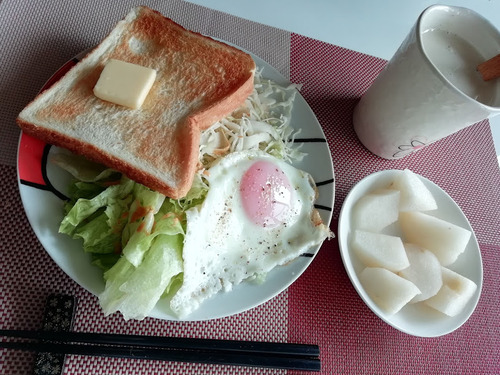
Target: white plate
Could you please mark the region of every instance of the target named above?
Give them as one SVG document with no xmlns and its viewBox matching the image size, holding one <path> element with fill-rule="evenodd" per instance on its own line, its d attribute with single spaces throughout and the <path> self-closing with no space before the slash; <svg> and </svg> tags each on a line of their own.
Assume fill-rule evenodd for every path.
<svg viewBox="0 0 500 375">
<path fill-rule="evenodd" d="M 63 201 L 58 195 L 65 192 L 71 177 L 58 168 L 46 162 L 55 148 L 37 141 L 25 135 L 21 135 L 18 151 L 18 178 L 21 197 L 26 214 L 34 231 L 44 248 L 61 269 L 80 285 L 95 295 L 100 294 L 104 288 L 102 272 L 91 264 L 89 255 L 84 253 L 80 242 L 58 233 L 58 228 L 62 218 Z M 184 320 L 207 320 L 231 315 L 245 311 L 269 300 L 284 290 L 298 278 L 310 264 L 319 249 L 319 246 L 308 250 L 307 256 L 302 256 L 289 265 L 277 268 L 269 274 L 265 283 L 261 285 L 246 283 L 236 286 L 230 293 L 222 293 L 207 301 L 196 311 Z M 296 98 L 292 118 L 292 126 L 296 129 L 303 127 L 298 137 L 305 142 L 302 149 L 308 154 L 303 160 L 293 165 L 310 173 L 318 184 L 320 195 L 316 205 L 324 222 L 329 225 L 331 220 L 334 201 L 334 174 L 331 156 L 325 136 L 318 121 L 303 97 L 299 94 Z M 260 58 L 252 56 L 259 68 L 263 69 L 262 75 L 283 85 L 290 83 L 280 73 Z M 168 301 L 161 300 L 152 312 L 150 316 L 162 319 L 179 320 L 169 309 Z M 54 75 L 59 76 L 70 68 L 73 63 L 69 62 Z"/>
<path fill-rule="evenodd" d="M 349 244 L 353 230 L 351 226 L 351 211 L 354 204 L 364 195 L 376 189 L 386 187 L 388 183 L 398 171 L 394 170 L 386 170 L 369 175 L 354 186 L 347 196 L 342 206 L 339 218 L 338 238 L 342 259 L 348 275 L 354 287 L 362 299 L 375 314 L 388 324 L 401 331 L 415 336 L 428 337 L 442 336 L 455 330 L 465 323 L 473 312 L 478 302 L 482 288 L 483 274 L 481 255 L 478 243 L 470 224 L 460 208 L 448 194 L 434 183 L 424 177 L 419 176 L 433 195 L 438 205 L 438 209 L 426 213 L 458 225 L 471 231 L 472 235 L 465 250 L 453 264 L 447 267 L 475 282 L 478 287 L 475 294 L 461 313 L 454 317 L 449 317 L 432 309 L 421 303 L 407 305 L 397 313 L 389 316 L 376 306 L 364 290 L 357 276 L 363 267 L 357 258 L 351 252 Z M 391 232 L 386 234 L 401 235 L 393 226 Z"/>
</svg>

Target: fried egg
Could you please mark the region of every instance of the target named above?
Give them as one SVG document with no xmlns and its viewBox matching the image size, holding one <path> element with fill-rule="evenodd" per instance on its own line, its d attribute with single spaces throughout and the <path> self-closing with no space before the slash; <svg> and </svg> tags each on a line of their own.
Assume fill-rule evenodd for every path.
<svg viewBox="0 0 500 375">
<path fill-rule="evenodd" d="M 329 228 L 323 224 L 314 206 L 316 198 L 316 187 L 310 175 L 264 152 L 259 151 L 231 152 L 208 170 L 207 178 L 210 188 L 204 201 L 201 205 L 186 211 L 187 226 L 183 252 L 184 268 L 183 284 L 170 301 L 171 309 L 181 318 L 196 310 L 203 301 L 222 291 L 227 292 L 243 281 L 267 273 L 277 266 L 286 264 L 331 236 Z"/>
</svg>

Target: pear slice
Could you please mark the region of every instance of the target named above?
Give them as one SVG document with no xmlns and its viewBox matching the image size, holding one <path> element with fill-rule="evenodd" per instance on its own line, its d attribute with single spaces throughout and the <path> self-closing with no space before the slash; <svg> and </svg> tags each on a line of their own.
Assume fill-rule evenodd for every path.
<svg viewBox="0 0 500 375">
<path fill-rule="evenodd" d="M 398 274 L 404 278 L 412 282 L 420 289 L 421 293 L 415 296 L 409 303 L 414 303 L 422 301 L 436 295 L 442 286 L 441 266 L 439 261 L 435 255 L 430 251 L 419 247 L 413 244 L 404 244 L 404 248 L 410 264 L 408 268 L 402 270 Z"/>
<path fill-rule="evenodd" d="M 378 232 L 384 228 L 398 220 L 399 212 L 399 200 L 400 192 L 396 190 L 386 189 L 381 189 L 362 196 L 356 203 L 353 208 L 352 215 L 352 223 L 354 228 L 374 232 Z"/>
<path fill-rule="evenodd" d="M 459 255 L 463 253 L 471 236 L 471 232 L 468 230 L 446 221 L 421 212 L 400 212 L 399 221 L 405 242 L 412 243 L 429 250 L 433 252 L 444 267 L 455 262 Z"/>
<path fill-rule="evenodd" d="M 425 304 L 451 317 L 455 316 L 461 312 L 473 296 L 478 286 L 471 280 L 447 268 L 443 267 L 441 269 L 442 273 L 443 285 L 436 295 L 424 301 Z"/>
<path fill-rule="evenodd" d="M 406 268 L 410 265 L 403 243 L 400 237 L 392 236 L 378 233 L 374 233 L 358 230 L 354 232 L 351 244 L 353 252 L 364 265 L 370 267 L 380 267 L 385 268 L 391 271 L 399 271 Z"/>
<path fill-rule="evenodd" d="M 395 177 L 388 187 L 400 191 L 400 202 L 399 207 L 400 211 L 428 211 L 437 209 L 437 203 L 430 190 L 425 185 L 418 175 L 408 169 L 398 172 Z"/>
<path fill-rule="evenodd" d="M 420 290 L 411 282 L 384 268 L 372 267 L 367 267 L 359 274 L 359 279 L 366 292 L 378 307 L 382 309 L 386 314 L 392 315 L 396 313 L 420 292 Z"/>
</svg>

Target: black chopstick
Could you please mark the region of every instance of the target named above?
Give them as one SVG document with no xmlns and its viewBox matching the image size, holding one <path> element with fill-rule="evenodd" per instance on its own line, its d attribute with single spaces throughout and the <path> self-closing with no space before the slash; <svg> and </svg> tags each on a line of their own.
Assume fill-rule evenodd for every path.
<svg viewBox="0 0 500 375">
<path fill-rule="evenodd" d="M 135 335 L 97 333 L 40 331 L 8 330 L 0 330 L 0 336 L 4 336 L 22 338 L 62 342 L 72 342 L 117 345 L 129 345 L 151 347 L 164 347 L 180 349 L 217 350 L 242 352 L 269 353 L 288 355 L 319 356 L 320 352 L 317 345 L 247 341 L 225 340 L 190 338 L 168 337 Z"/>
<path fill-rule="evenodd" d="M 230 365 L 304 370 L 315 371 L 320 371 L 319 348 L 315 345 L 222 340 L 165 337 L 153 336 L 109 334 L 72 332 L 31 331 L 11 330 L 0 330 L 0 335 L 37 341 L 23 341 L 19 342 L 5 341 L 0 342 L 0 347 L 22 350 L 82 355 L 145 359 Z"/>
</svg>

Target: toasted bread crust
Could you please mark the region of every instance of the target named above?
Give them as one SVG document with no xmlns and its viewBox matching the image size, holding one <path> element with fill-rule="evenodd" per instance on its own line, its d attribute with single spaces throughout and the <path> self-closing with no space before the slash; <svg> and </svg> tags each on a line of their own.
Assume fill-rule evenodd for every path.
<svg viewBox="0 0 500 375">
<path fill-rule="evenodd" d="M 48 143 L 63 147 L 122 172 L 132 179 L 172 198 L 181 198 L 189 191 L 198 164 L 200 132 L 241 106 L 253 89 L 253 76 L 255 64 L 249 55 L 233 47 L 187 30 L 159 13 L 146 7 L 138 7 L 131 11 L 100 44 L 53 86 L 41 94 L 22 111 L 17 120 L 18 125 L 27 133 Z M 133 110 L 100 100 L 94 96 L 92 91 L 107 60 L 113 58 L 157 69 L 157 79 L 141 109 Z"/>
</svg>

